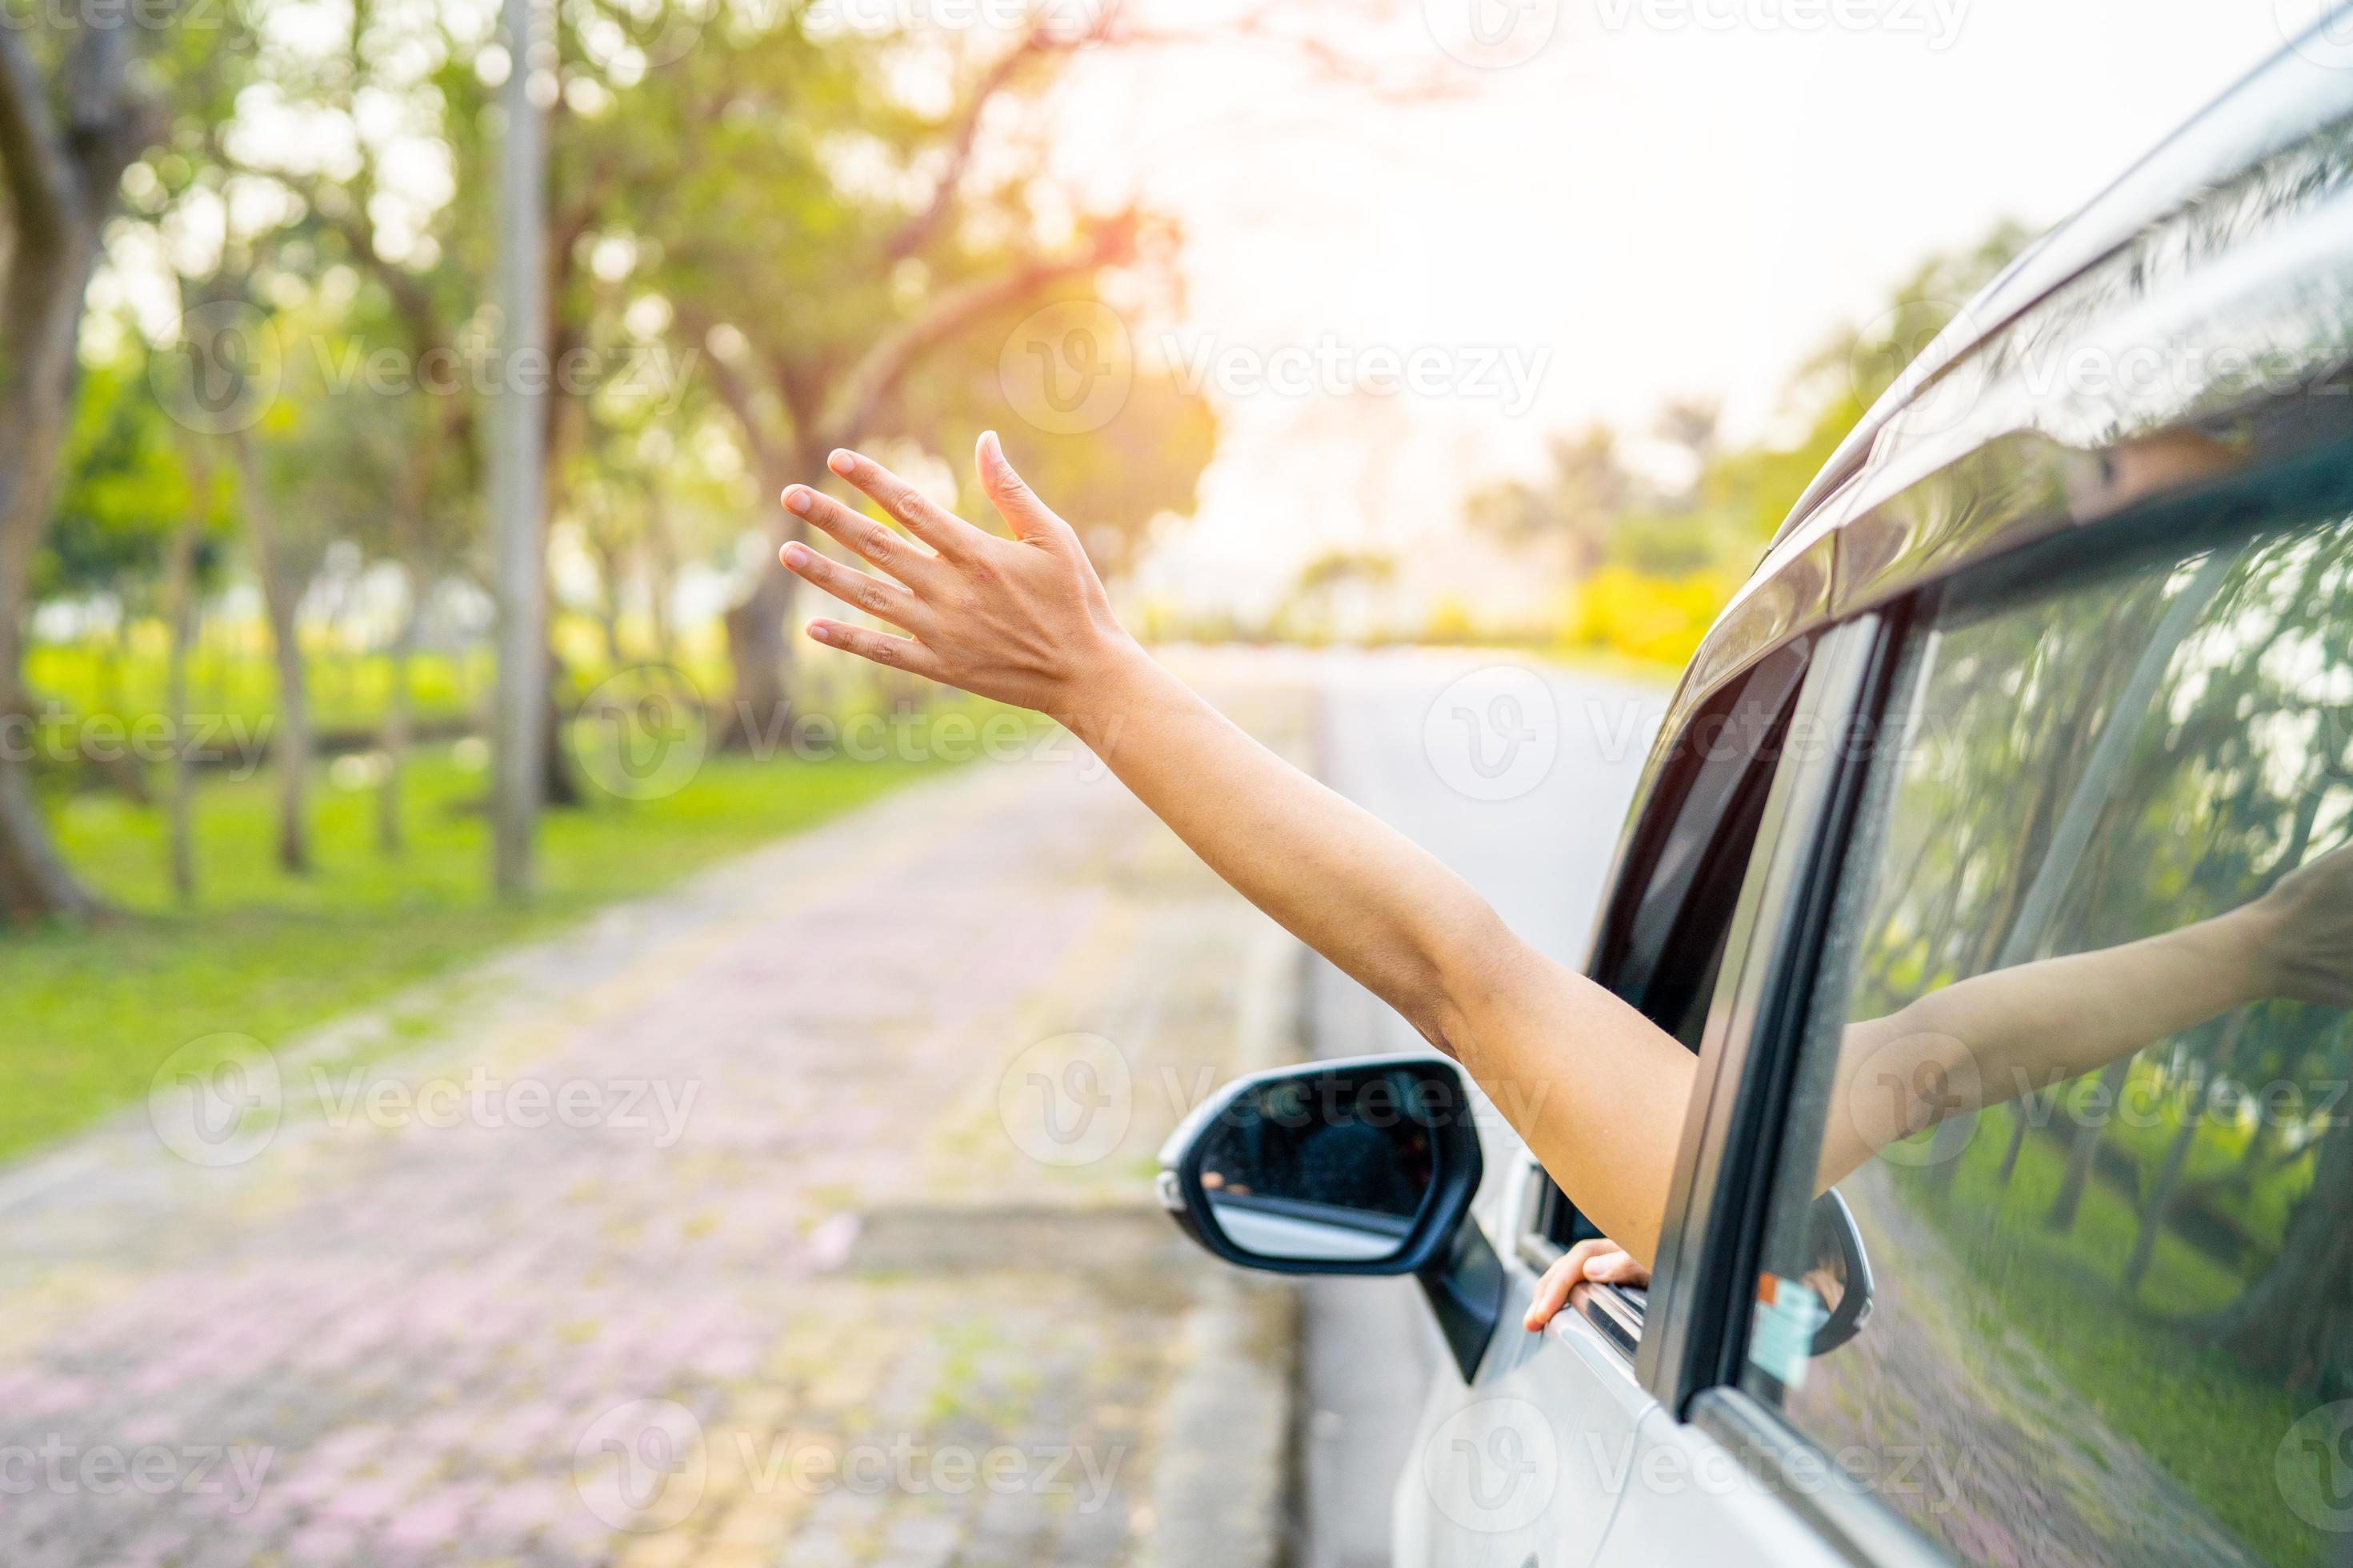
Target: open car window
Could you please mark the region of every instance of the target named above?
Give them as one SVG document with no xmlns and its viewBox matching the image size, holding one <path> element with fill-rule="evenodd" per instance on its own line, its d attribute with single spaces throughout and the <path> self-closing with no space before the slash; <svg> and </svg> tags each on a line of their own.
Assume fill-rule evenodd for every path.
<svg viewBox="0 0 2353 1568">
<path fill-rule="evenodd" d="M 1696 1053 L 1726 953 L 1738 892 L 1748 870 L 1767 799 L 1810 659 L 1808 647 L 1799 644 L 1776 652 L 1700 707 L 1672 748 L 1629 839 L 1626 858 L 1603 916 L 1588 973 Z M 1549 1180 L 1542 1182 L 1527 1219 L 1523 1251 L 1532 1263 L 1547 1262 L 1574 1243 L 1600 1234 Z M 1644 1291 L 1612 1291 L 1631 1304 L 1638 1334 Z"/>
</svg>

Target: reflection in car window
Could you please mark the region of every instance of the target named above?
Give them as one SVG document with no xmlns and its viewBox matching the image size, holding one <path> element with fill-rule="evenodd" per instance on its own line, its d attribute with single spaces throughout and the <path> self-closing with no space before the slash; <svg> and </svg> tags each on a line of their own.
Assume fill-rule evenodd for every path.
<svg viewBox="0 0 2353 1568">
<path fill-rule="evenodd" d="M 1876 757 L 1845 869 L 1778 1176 L 1742 1382 L 1883 1500 L 1964 1560 L 1989 1563 L 2334 1562 L 2353 1531 L 2353 1133 L 2344 1102 L 2353 1046 L 2353 520 L 2339 518 L 2052 592 L 1947 605 L 1908 651 L 1894 699 L 1904 739 Z M 1834 1184 L 1852 1223 L 1816 1195 Z"/>
</svg>

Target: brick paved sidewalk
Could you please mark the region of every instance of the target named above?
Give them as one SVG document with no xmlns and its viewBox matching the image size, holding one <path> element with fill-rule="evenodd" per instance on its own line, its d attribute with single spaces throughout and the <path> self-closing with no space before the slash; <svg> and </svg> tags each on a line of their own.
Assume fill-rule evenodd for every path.
<svg viewBox="0 0 2353 1568">
<path fill-rule="evenodd" d="M 0 1563 L 1104 1563 L 1128 1561 L 1150 1537 L 1162 1417 L 1209 1264 L 1183 1250 L 1147 1204 L 1152 1152 L 1176 1114 L 1239 1065 L 1286 1048 L 1282 998 L 1294 951 L 1078 754 L 979 766 L 708 875 L 370 1020 L 246 1050 L 242 1076 L 166 1079 L 156 1104 L 0 1173 Z M 186 1112 L 248 1106 L 244 1122 L 187 1118 Z"/>
</svg>

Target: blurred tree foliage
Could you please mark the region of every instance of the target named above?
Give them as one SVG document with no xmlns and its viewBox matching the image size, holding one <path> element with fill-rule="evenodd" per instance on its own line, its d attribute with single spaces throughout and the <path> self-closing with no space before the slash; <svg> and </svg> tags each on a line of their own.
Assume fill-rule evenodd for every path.
<svg viewBox="0 0 2353 1568">
<path fill-rule="evenodd" d="M 1931 258 L 1901 282 L 1876 318 L 1837 332 L 1793 377 L 1788 394 L 1788 420 L 1799 437 L 1730 447 L 1720 440 L 1715 407 L 1698 400 L 1681 400 L 1664 408 L 1649 436 L 1651 461 L 1635 462 L 1626 436 L 1599 423 L 1553 440 L 1547 469 L 1536 479 L 1506 480 L 1474 493 L 1466 509 L 1472 526 L 1556 574 L 1576 591 L 1562 638 L 1567 644 L 1665 664 L 1682 665 L 1817 473 L 1901 371 L 2032 238 L 2029 230 L 2005 221 L 1972 247 Z"/>
<path fill-rule="evenodd" d="M 1921 710 L 1936 717 L 1908 768 L 1855 1002 L 1856 1016 L 1877 1016 L 1964 977 L 2049 953 L 2108 948 L 2237 909 L 2346 839 L 2353 815 L 2353 670 L 2338 635 L 2353 619 L 2353 525 L 2339 521 L 2293 539 L 2256 545 L 2214 563 L 2209 587 L 2190 572 L 2150 572 L 2119 592 L 2052 597 L 1944 634 Z M 2138 1284 L 2155 1235 L 2170 1223 L 2257 1286 L 2211 1327 L 2256 1368 L 2317 1378 L 2325 1360 L 2353 1387 L 2353 1344 L 2281 1342 L 2280 1289 L 2263 1287 L 2266 1266 L 2295 1269 L 2310 1283 L 2327 1249 L 2284 1249 L 2283 1225 L 2307 1188 L 2327 1201 L 2333 1223 L 2353 1201 L 2353 1180 L 2324 1191 L 2310 1185 L 2348 1120 L 2326 1112 L 2323 1091 L 2353 1068 L 2342 1011 L 2282 1000 L 2262 1004 L 2145 1051 L 2136 1068 L 2179 1091 L 2220 1080 L 2306 1087 L 2298 1115 L 2216 1116 L 2205 1097 L 2177 1099 L 2179 1150 L 2163 1138 L 2131 1150 L 2143 1236 L 2128 1283 Z M 2046 910 L 2031 907 L 2031 873 L 2052 851 L 2054 824 L 2079 802 L 2097 809 L 2089 850 Z M 2119 1144 L 2113 1119 L 2072 1120 L 2063 1110 L 2044 1120 L 2045 1133 L 2084 1153 L 2045 1224 L 2061 1233 L 2072 1227 L 2097 1143 Z M 2088 761 L 2110 725 L 2130 737 L 2119 772 L 2094 777 Z M 2127 709 L 2135 666 L 2154 656 L 2166 670 L 2153 698 Z M 2169 647 L 2156 637 L 2167 611 L 2192 594 L 2190 630 Z M 2001 1176 L 2014 1171 L 2032 1119 L 2014 1117 Z"/>
<path fill-rule="evenodd" d="M 398 585 L 398 613 L 364 622 L 395 672 L 383 719 L 385 848 L 396 851 L 396 782 L 406 733 L 408 661 L 437 599 L 480 606 L 488 580 L 480 491 L 484 398 L 529 379 L 548 385 L 550 522 L 598 579 L 581 605 L 602 628 L 606 660 L 677 657 L 668 607 L 681 572 L 696 563 L 741 584 L 726 623 L 736 704 L 767 731 L 790 696 L 784 624 L 793 594 L 773 547 L 798 525 L 775 503 L 784 482 L 822 479 L 828 448 L 859 442 L 941 455 L 959 471 L 979 429 L 1005 421 L 999 353 L 1029 313 L 1124 277 L 1129 308 L 1172 277 L 1179 237 L 1148 211 L 1091 208 L 1048 175 L 1040 100 L 1085 51 L 1164 45 L 1110 7 L 1037 6 L 1021 26 L 871 26 L 814 0 L 562 0 L 548 57 L 512 62 L 496 33 L 496 8 L 402 0 L 257 0 L 158 27 L 98 27 L 50 12 L 0 35 L 0 169 L 6 174 L 10 442 L 0 458 L 0 709 L 21 707 L 15 632 L 41 601 L 76 601 L 114 625 L 216 588 L 223 562 L 240 562 L 262 588 L 274 646 L 285 867 L 305 868 L 311 666 L 325 605 L 348 605 L 353 582 Z M 1188 510 L 1217 432 L 1206 401 L 1143 371 L 1106 426 L 1071 435 L 1007 428 L 1015 458 L 1097 529 L 1088 542 L 1122 571 L 1156 519 Z M 490 295 L 498 85 L 513 68 L 533 70 L 549 112 L 549 366 L 501 365 Z M 51 847 L 25 771 L 0 765 L 0 908 L 24 918 L 93 908 Z M 551 724 L 550 778 L 561 788 L 560 724 Z"/>
</svg>

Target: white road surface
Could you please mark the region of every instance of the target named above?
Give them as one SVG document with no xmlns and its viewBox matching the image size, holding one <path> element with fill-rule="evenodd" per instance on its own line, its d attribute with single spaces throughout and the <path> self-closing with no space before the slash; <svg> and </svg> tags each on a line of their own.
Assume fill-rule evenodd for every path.
<svg viewBox="0 0 2353 1568">
<path fill-rule="evenodd" d="M 1319 765 L 1326 782 L 1419 841 L 1473 883 L 1520 933 L 1565 963 L 1582 965 L 1601 890 L 1639 773 L 1669 696 L 1667 688 L 1491 654 L 1415 651 L 1318 656 L 1312 663 L 1321 693 Z M 1389 1563 L 1390 1499 L 1441 1350 L 1417 1287 L 1406 1279 L 1311 1280 L 1306 1289 L 1301 1568 L 1377 1568 Z M 1311 987 L 1314 1049 L 1324 1057 L 1422 1047 L 1411 1027 L 1350 981 L 1319 962 Z"/>
</svg>

